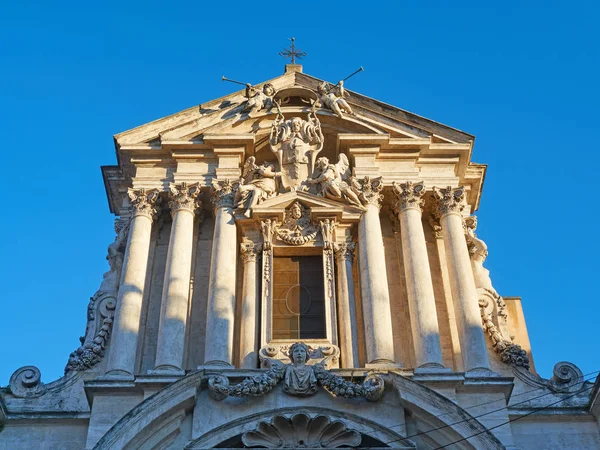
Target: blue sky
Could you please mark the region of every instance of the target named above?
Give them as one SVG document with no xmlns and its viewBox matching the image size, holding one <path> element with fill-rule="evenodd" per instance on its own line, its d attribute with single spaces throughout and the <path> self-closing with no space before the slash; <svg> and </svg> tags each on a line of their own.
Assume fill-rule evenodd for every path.
<svg viewBox="0 0 600 450">
<path fill-rule="evenodd" d="M 599 246 L 596 235 L 599 146 L 597 137 L 600 69 L 597 26 L 599 7 L 592 2 L 405 2 L 341 4 L 302 2 L 250 6 L 239 2 L 219 2 L 218 6 L 194 2 L 62 2 L 58 4 L 3 1 L 0 24 L 0 118 L 4 196 L 0 268 L 0 385 L 7 384 L 11 373 L 22 365 L 38 365 L 45 383 L 58 378 L 84 330 L 87 304 L 107 269 L 106 248 L 114 236 L 99 166 L 116 164 L 112 135 L 231 92 L 237 87 L 220 81 L 222 75 L 255 83 L 280 75 L 285 61 L 277 54 L 294 35 L 300 48 L 309 54 L 302 62 L 306 73 L 334 82 L 363 65 L 366 71 L 347 81 L 347 88 L 476 135 L 473 161 L 489 164 L 480 208 L 478 234 L 489 246 L 488 268 L 496 288 L 503 296 L 522 296 L 536 367 L 548 378 L 556 361 L 573 361 L 586 373 L 600 369 L 597 347 L 598 305 L 597 283 Z"/>
</svg>

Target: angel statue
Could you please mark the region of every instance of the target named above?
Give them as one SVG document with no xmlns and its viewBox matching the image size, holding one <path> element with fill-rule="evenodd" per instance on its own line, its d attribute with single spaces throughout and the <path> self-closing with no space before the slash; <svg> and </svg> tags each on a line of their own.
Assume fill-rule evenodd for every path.
<svg viewBox="0 0 600 450">
<path fill-rule="evenodd" d="M 268 83 L 263 85 L 262 91 L 248 83 L 246 86 L 246 90 L 245 95 L 248 100 L 242 112 L 249 114 L 247 115 L 251 117 L 253 113 L 261 110 L 262 109 L 271 109 L 274 103 L 272 98 L 275 94 L 275 89 L 272 84 Z"/>
<path fill-rule="evenodd" d="M 281 172 L 277 172 L 273 163 L 269 162 L 265 162 L 261 165 L 256 165 L 254 156 L 250 156 L 245 163 L 242 178 L 234 200 L 235 206 L 245 208 L 244 216 L 249 218 L 251 209 L 264 200 L 273 196 L 277 193 L 275 178 L 281 175 Z"/>
<path fill-rule="evenodd" d="M 357 194 L 354 189 L 348 182 L 350 180 L 351 174 L 349 162 L 345 154 L 340 153 L 337 164 L 330 164 L 328 158 L 322 157 L 317 160 L 316 165 L 317 177 L 308 179 L 308 184 L 319 184 L 320 188 L 320 194 L 325 197 L 333 200 L 342 201 L 346 201 L 350 204 L 357 207 L 362 208 L 363 206 Z"/>
<path fill-rule="evenodd" d="M 316 155 L 322 150 L 324 139 L 319 121 L 314 110 L 308 114 L 308 120 L 304 120 L 299 117 L 294 117 L 286 121 L 280 110 L 272 125 L 269 143 L 271 151 L 277 155 L 282 174 L 281 182 L 285 191 L 293 191 L 305 189 L 305 181 L 314 170 Z"/>
<path fill-rule="evenodd" d="M 338 117 L 343 118 L 343 113 L 345 112 L 351 115 L 355 114 L 345 98 L 349 97 L 348 93 L 344 88 L 344 83 L 342 79 L 339 83 L 333 86 L 326 82 L 321 83 L 317 88 L 317 92 L 319 96 L 319 99 L 323 107 L 327 108 L 333 111 Z"/>
</svg>

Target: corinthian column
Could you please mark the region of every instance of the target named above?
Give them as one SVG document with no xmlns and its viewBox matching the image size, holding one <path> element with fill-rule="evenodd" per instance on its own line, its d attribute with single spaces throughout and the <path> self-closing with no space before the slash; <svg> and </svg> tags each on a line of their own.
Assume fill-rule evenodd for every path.
<svg viewBox="0 0 600 450">
<path fill-rule="evenodd" d="M 415 184 L 409 181 L 398 185 L 394 182 L 393 187 L 396 198 L 394 209 L 400 223 L 402 244 L 402 249 L 414 346 L 416 367 L 442 367 L 443 363 L 438 322 L 433 286 L 421 216 L 425 188 L 423 182 Z"/>
<path fill-rule="evenodd" d="M 197 198 L 200 192 L 197 184 L 189 186 L 184 182 L 180 185 L 171 185 L 169 206 L 172 217 L 172 222 L 163 288 L 155 366 L 154 371 L 184 373 L 184 357 L 186 322 L 188 314 L 194 219 L 198 204 Z"/>
<path fill-rule="evenodd" d="M 356 306 L 352 268 L 354 257 L 355 243 L 342 243 L 334 245 L 334 249 L 337 263 L 337 284 L 338 290 L 337 294 L 338 306 L 339 333 L 340 337 L 339 345 L 341 353 L 342 363 L 342 367 L 347 368 L 359 367 L 358 343 Z"/>
<path fill-rule="evenodd" d="M 240 368 L 254 369 L 258 367 L 258 336 L 259 330 L 257 301 L 259 297 L 258 293 L 257 272 L 257 252 L 260 252 L 260 246 L 255 245 L 251 240 L 246 240 L 240 244 L 240 253 L 244 268 L 242 298 L 242 305 L 240 331 Z"/>
<path fill-rule="evenodd" d="M 213 203 L 215 220 L 211 261 L 207 313 L 205 359 L 204 366 L 219 365 L 232 366 L 235 307 L 236 271 L 236 229 L 233 208 L 234 195 L 238 185 L 229 180 L 218 181 L 214 179 L 212 183 L 211 198 Z"/>
<path fill-rule="evenodd" d="M 485 339 L 482 327 L 477 293 L 469 254 L 463 228 L 462 210 L 464 209 L 465 192 L 463 187 L 456 188 L 448 187 L 442 189 L 434 188 L 434 195 L 437 201 L 436 213 L 439 217 L 442 229 L 454 306 L 464 367 L 465 371 L 474 370 L 486 370 L 490 368 Z"/>
<path fill-rule="evenodd" d="M 143 188 L 137 190 L 129 189 L 128 194 L 130 199 L 132 219 L 124 259 L 123 274 L 118 296 L 106 375 L 110 376 L 132 378 L 134 374 L 144 288 L 145 284 L 153 219 L 157 213 L 157 208 L 160 202 L 158 190 L 147 190 Z"/>
<path fill-rule="evenodd" d="M 383 187 L 381 178 L 371 180 L 368 176 L 364 179 L 358 182 L 362 191 L 361 198 L 366 205 L 366 211 L 362 214 L 359 224 L 359 262 L 361 278 L 361 296 L 365 330 L 366 360 L 367 364 L 394 364 L 393 333 L 392 329 L 391 312 L 384 250 L 379 213 L 383 197 L 380 193 Z"/>
</svg>

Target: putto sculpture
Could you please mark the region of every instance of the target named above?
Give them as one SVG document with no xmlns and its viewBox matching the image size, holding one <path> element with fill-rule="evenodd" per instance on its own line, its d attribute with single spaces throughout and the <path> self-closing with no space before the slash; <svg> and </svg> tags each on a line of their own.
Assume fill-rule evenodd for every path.
<svg viewBox="0 0 600 450">
<path fill-rule="evenodd" d="M 287 394 L 293 396 L 310 396 L 316 394 L 319 385 L 335 397 L 356 398 L 362 397 L 370 401 L 376 401 L 383 395 L 384 387 L 384 382 L 381 376 L 374 374 L 367 375 L 362 384 L 349 382 L 325 369 L 322 364 L 311 365 L 307 364 L 310 357 L 309 347 L 303 342 L 296 342 L 290 348 L 289 352 L 290 364 L 283 364 L 280 360 L 271 359 L 271 368 L 267 371 L 260 375 L 247 378 L 240 383 L 230 386 L 228 378 L 223 375 L 216 375 L 209 378 L 209 390 L 213 399 L 220 401 L 229 396 L 234 397 L 244 397 L 261 396 L 271 391 L 283 380 L 283 391 Z"/>
<path fill-rule="evenodd" d="M 246 85 L 245 97 L 248 98 L 247 102 L 243 109 L 243 112 L 248 114 L 248 116 L 252 118 L 252 114 L 261 110 L 268 110 L 272 108 L 274 104 L 273 97 L 275 94 L 275 89 L 272 84 L 268 83 L 263 85 L 262 90 L 255 87 L 248 83 Z"/>
<path fill-rule="evenodd" d="M 326 82 L 321 83 L 317 88 L 317 91 L 321 105 L 325 108 L 329 109 L 335 113 L 338 117 L 343 118 L 344 113 L 354 115 L 354 112 L 346 100 L 349 96 L 348 92 L 344 89 L 344 81 L 340 80 L 336 85 L 332 85 Z"/>
</svg>

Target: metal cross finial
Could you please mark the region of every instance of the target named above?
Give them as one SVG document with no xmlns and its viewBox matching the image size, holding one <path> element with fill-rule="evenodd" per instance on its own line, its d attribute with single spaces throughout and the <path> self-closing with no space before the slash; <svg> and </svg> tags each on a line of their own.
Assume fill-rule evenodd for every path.
<svg viewBox="0 0 600 450">
<path fill-rule="evenodd" d="M 306 53 L 301 51 L 295 47 L 295 39 L 293 36 L 291 39 L 290 37 L 291 43 L 291 45 L 289 49 L 285 49 L 281 52 L 279 52 L 279 55 L 284 57 L 287 58 L 291 58 L 291 64 L 295 64 L 296 58 L 300 60 L 301 59 L 306 56 Z"/>
</svg>

